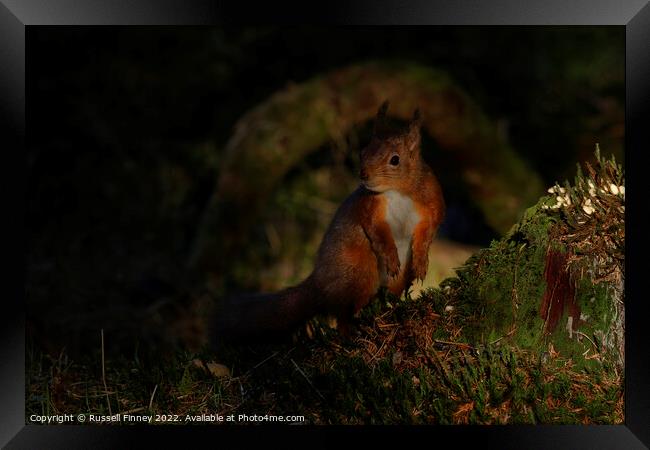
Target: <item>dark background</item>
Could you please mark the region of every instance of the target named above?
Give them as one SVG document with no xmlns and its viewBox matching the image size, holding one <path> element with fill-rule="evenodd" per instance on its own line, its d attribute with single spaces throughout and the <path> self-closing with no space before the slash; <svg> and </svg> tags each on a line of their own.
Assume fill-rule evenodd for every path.
<svg viewBox="0 0 650 450">
<path fill-rule="evenodd" d="M 369 27 L 147 28 L 41 27 L 27 30 L 27 116 L 28 130 L 27 267 L 26 280 L 29 329 L 38 346 L 82 348 L 86 328 L 112 327 L 127 330 L 125 337 L 143 332 L 142 328 L 122 320 L 138 311 L 152 311 L 151 305 L 190 302 L 184 284 L 188 252 L 202 212 L 218 177 L 219 156 L 238 117 L 284 86 L 349 64 L 376 59 L 402 59 L 446 70 L 504 131 L 514 148 L 549 184 L 574 176 L 576 162 L 591 159 L 596 141 L 604 153 L 623 161 L 624 77 L 624 27 L 600 27 Z M 465 213 L 456 216 L 457 224 L 447 222 L 441 236 L 484 246 L 495 236 L 462 196 L 450 196 L 452 205 Z M 260 267 L 269 259 L 259 259 Z"/>
</svg>

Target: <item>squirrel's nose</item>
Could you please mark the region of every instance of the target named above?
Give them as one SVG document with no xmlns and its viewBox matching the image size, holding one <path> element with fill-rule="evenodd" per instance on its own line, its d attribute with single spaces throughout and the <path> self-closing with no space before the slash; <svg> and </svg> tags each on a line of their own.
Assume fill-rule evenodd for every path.
<svg viewBox="0 0 650 450">
<path fill-rule="evenodd" d="M 359 176 L 362 181 L 365 181 L 369 179 L 368 174 L 365 169 L 362 168 L 359 173 Z"/>
</svg>

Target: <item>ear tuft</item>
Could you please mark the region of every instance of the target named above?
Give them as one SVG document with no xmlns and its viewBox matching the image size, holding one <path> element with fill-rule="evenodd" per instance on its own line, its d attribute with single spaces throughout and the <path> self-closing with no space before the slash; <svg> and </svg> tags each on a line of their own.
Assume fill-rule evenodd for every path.
<svg viewBox="0 0 650 450">
<path fill-rule="evenodd" d="M 378 108 L 377 117 L 378 119 L 382 119 L 385 118 L 389 105 L 389 101 L 387 100 L 385 100 L 381 105 L 379 109 Z"/>
<path fill-rule="evenodd" d="M 419 128 L 422 124 L 422 119 L 419 108 L 416 108 L 414 112 L 413 117 L 410 124 L 411 127 L 417 127 Z"/>
<path fill-rule="evenodd" d="M 407 140 L 408 140 L 408 146 L 411 151 L 419 147 L 421 134 L 420 129 L 422 125 L 422 120 L 419 109 L 415 109 L 412 120 L 409 124 Z"/>
<path fill-rule="evenodd" d="M 373 135 L 378 136 L 385 130 L 386 119 L 386 115 L 389 105 L 389 101 L 385 100 L 381 105 L 378 110 L 375 122 L 373 131 Z"/>
</svg>

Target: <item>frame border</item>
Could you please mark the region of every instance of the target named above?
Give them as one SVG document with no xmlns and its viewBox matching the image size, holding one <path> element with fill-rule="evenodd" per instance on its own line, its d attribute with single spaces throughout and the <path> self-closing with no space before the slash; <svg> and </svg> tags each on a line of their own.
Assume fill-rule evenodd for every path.
<svg viewBox="0 0 650 450">
<path fill-rule="evenodd" d="M 261 6 L 240 2 L 237 7 L 223 2 L 168 0 L 115 1 L 103 0 L 0 0 L 0 110 L 3 122 L 10 125 L 8 154 L 18 157 L 18 164 L 25 172 L 12 170 L 10 164 L 4 165 L 3 192 L 12 192 L 11 186 L 21 186 L 20 174 L 26 173 L 25 148 L 25 38 L 27 27 L 42 25 L 213 25 L 253 23 L 359 25 L 626 25 L 626 165 L 629 202 L 627 223 L 640 224 L 639 204 L 642 200 L 639 179 L 644 176 L 639 158 L 648 147 L 650 80 L 650 3 L 646 0 L 574 0 L 570 2 L 559 0 L 520 2 L 516 0 L 493 0 L 489 2 L 412 0 L 406 7 L 397 0 L 362 0 L 353 4 L 335 3 L 326 11 L 304 6 L 270 4 Z M 641 270 L 636 263 L 645 253 L 640 245 L 643 232 L 639 226 L 627 226 L 627 234 L 636 245 L 626 248 L 627 271 L 626 330 L 625 425 L 581 426 L 560 425 L 419 427 L 298 427 L 291 430 L 292 436 L 341 445 L 337 435 L 343 431 L 345 439 L 367 439 L 370 430 L 382 439 L 393 438 L 396 443 L 417 433 L 448 437 L 457 442 L 470 440 L 501 448 L 549 448 L 553 446 L 592 449 L 619 448 L 646 448 L 650 443 L 650 362 L 643 342 L 648 342 L 643 307 Z M 0 413 L 0 444 L 5 448 L 47 448 L 114 448 L 121 444 L 130 447 L 151 444 L 153 439 L 169 445 L 172 440 L 185 445 L 191 439 L 230 435 L 243 443 L 281 434 L 274 427 L 230 427 L 226 430 L 201 427 L 157 427 L 154 431 L 140 427 L 55 426 L 24 425 L 25 364 L 24 286 L 14 286 L 17 279 L 24 279 L 24 258 L 20 239 L 26 198 L 25 194 L 9 198 L 10 212 L 7 220 L 14 229 L 3 237 L 7 243 L 16 247 L 17 260 L 23 263 L 9 284 L 9 310 L 5 316 L 0 350 L 2 406 Z"/>
</svg>

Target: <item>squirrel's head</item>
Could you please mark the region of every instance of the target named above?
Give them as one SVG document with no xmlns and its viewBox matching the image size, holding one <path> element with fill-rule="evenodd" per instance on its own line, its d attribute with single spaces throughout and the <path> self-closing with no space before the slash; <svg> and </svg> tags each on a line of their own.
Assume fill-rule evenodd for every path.
<svg viewBox="0 0 650 450">
<path fill-rule="evenodd" d="M 393 131 L 386 130 L 386 112 L 388 108 L 388 101 L 382 104 L 378 112 L 371 141 L 360 153 L 360 178 L 363 185 L 368 189 L 375 192 L 382 192 L 392 189 L 397 189 L 412 178 L 414 172 L 418 170 L 421 164 L 420 145 L 420 138 L 421 118 L 418 110 L 416 109 L 412 119 L 404 129 Z"/>
</svg>

